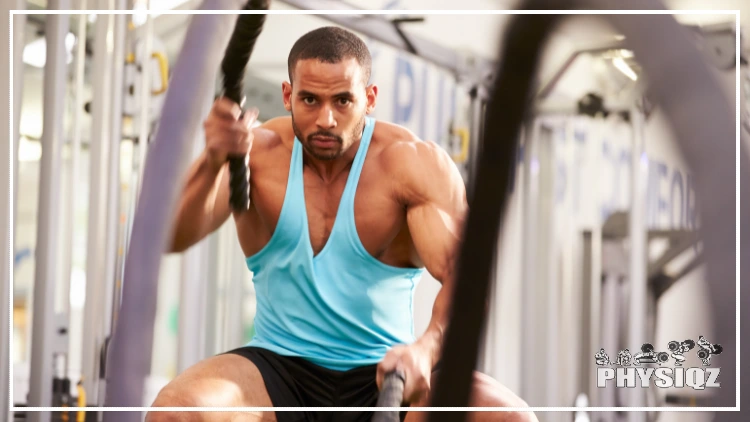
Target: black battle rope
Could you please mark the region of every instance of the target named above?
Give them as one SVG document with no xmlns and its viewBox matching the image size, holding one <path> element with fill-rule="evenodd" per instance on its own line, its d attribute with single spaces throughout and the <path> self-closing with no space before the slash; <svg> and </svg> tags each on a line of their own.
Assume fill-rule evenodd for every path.
<svg viewBox="0 0 750 422">
<path fill-rule="evenodd" d="M 499 192 L 495 186 L 506 186 L 506 178 L 510 169 L 513 149 L 526 109 L 516 104 L 528 105 L 531 84 L 539 52 L 555 21 L 554 17 L 521 15 L 512 22 L 505 45 L 496 86 L 488 108 L 485 133 L 476 181 L 476 193 L 472 200 L 458 266 L 452 313 L 446 336 L 442 359 L 443 365 L 433 392 L 432 406 L 468 406 L 473 371 L 476 365 L 480 330 L 485 314 L 484 300 L 489 289 L 491 269 L 500 226 L 505 210 L 506 192 Z M 734 208 L 726 184 L 733 172 L 725 153 L 732 140 L 732 115 L 718 85 L 697 50 L 677 27 L 673 17 L 610 16 L 609 20 L 621 28 L 652 81 L 649 90 L 663 107 L 683 152 L 696 175 L 696 196 L 700 201 L 702 217 L 701 237 L 713 254 L 707 260 L 709 278 L 713 275 L 725 302 L 733 302 L 732 276 L 725 270 L 734 262 L 734 251 L 728 226 L 734 223 Z M 569 6 L 592 8 L 604 5 L 614 8 L 614 1 L 579 0 Z M 464 420 L 465 412 L 450 413 L 433 412 L 429 420 Z M 642 1 L 628 6 L 640 9 L 664 8 L 658 1 Z M 730 345 L 734 327 L 719 327 Z M 525 9 L 547 4 L 531 0 L 524 3 Z M 723 404 L 734 403 L 733 384 Z M 733 314 L 718 306 L 713 309 L 723 317 Z M 650 30 L 655 27 L 668 38 L 654 37 Z M 747 163 L 747 148 L 743 145 L 741 149 L 743 163 Z M 712 154 L 708 151 L 712 146 L 722 148 Z M 748 184 L 747 172 L 743 171 L 741 178 Z M 739 420 L 722 411 L 727 420 Z M 731 325 L 726 318 L 719 318 L 724 325 Z"/>
<path fill-rule="evenodd" d="M 490 290 L 490 280 L 502 218 L 505 212 L 507 197 L 506 191 L 514 162 L 516 147 L 521 127 L 533 98 L 533 84 L 542 45 L 556 20 L 554 15 L 521 15 L 512 20 L 508 31 L 493 93 L 487 107 L 484 133 L 475 181 L 474 194 L 471 198 L 465 233 L 461 248 L 452 306 L 451 318 L 446 332 L 441 362 L 443 362 L 432 396 L 432 406 L 462 407 L 468 405 L 470 389 L 477 361 L 481 328 L 486 315 L 485 302 Z M 430 412 L 429 421 L 462 420 L 466 413 Z"/>
<path fill-rule="evenodd" d="M 246 67 L 258 37 L 261 32 L 266 18 L 266 14 L 243 14 L 238 17 L 235 28 L 227 47 L 221 66 L 224 77 L 223 82 L 223 95 L 242 106 L 244 101 L 243 88 L 243 81 Z M 249 210 L 250 200 L 249 170 L 248 166 L 249 152 L 247 156 L 233 156 L 229 158 L 230 180 L 230 204 L 235 213 Z M 249 0 L 242 10 L 268 10 L 270 0 Z"/>
</svg>

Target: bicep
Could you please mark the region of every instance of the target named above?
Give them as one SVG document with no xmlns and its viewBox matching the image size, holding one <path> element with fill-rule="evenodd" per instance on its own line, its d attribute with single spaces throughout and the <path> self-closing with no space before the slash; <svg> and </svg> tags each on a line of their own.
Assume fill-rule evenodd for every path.
<svg viewBox="0 0 750 422">
<path fill-rule="evenodd" d="M 464 183 L 455 165 L 445 152 L 441 150 L 433 153 L 434 157 L 428 157 L 428 163 L 417 170 L 418 174 L 412 175 L 410 193 L 411 197 L 407 199 L 407 223 L 418 255 L 428 271 L 441 282 L 451 276 L 461 239 L 467 206 Z"/>
</svg>

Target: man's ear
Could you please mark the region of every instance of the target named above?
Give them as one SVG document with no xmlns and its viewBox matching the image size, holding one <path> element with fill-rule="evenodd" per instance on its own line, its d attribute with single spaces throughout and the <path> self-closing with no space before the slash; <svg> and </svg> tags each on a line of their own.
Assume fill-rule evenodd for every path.
<svg viewBox="0 0 750 422">
<path fill-rule="evenodd" d="M 292 87 L 291 83 L 285 81 L 283 82 L 282 83 L 282 94 L 284 106 L 287 111 L 291 112 L 291 105 Z"/>
<path fill-rule="evenodd" d="M 366 87 L 366 97 L 367 101 L 366 110 L 366 114 L 369 114 L 373 112 L 375 108 L 377 100 L 378 88 L 376 85 L 372 84 Z"/>
</svg>

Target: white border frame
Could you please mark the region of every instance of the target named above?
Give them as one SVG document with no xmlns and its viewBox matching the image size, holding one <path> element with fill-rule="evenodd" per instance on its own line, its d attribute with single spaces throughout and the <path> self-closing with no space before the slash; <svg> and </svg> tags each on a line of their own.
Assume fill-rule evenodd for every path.
<svg viewBox="0 0 750 422">
<path fill-rule="evenodd" d="M 740 10 L 546 10 L 542 11 L 524 10 L 268 10 L 264 11 L 239 11 L 231 13 L 246 14 L 298 15 L 384 15 L 407 14 L 434 15 L 522 15 L 545 14 L 578 15 L 643 14 L 695 15 L 702 14 L 735 15 L 736 51 L 736 199 L 736 298 L 736 403 L 734 407 L 539 407 L 518 408 L 504 407 L 499 408 L 485 407 L 413 407 L 405 408 L 363 407 L 359 408 L 309 407 L 303 409 L 317 411 L 383 411 L 387 410 L 432 411 L 464 411 L 485 412 L 489 411 L 576 412 L 586 411 L 593 412 L 624 411 L 633 412 L 673 412 L 740 411 L 740 220 L 740 161 L 741 139 L 740 101 L 741 97 L 740 82 Z M 10 273 L 9 294 L 9 408 L 11 412 L 22 411 L 167 411 L 202 411 L 206 412 L 231 411 L 235 412 L 282 411 L 297 411 L 301 408 L 273 407 L 229 407 L 185 408 L 111 407 L 16 407 L 13 402 L 13 262 L 14 251 L 12 242 L 14 226 L 13 203 L 14 196 L 13 163 L 13 112 L 13 16 L 18 15 L 63 15 L 97 14 L 130 15 L 135 13 L 131 10 L 9 10 L 10 51 L 8 64 L 10 77 L 9 164 L 10 174 L 9 223 L 10 245 L 8 257 Z M 228 14 L 223 10 L 150 10 L 137 13 L 186 15 L 209 14 Z"/>
</svg>

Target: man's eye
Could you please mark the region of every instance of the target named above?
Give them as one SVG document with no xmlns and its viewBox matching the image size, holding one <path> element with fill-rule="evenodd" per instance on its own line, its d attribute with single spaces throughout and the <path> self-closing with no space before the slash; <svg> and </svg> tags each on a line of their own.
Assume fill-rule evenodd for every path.
<svg viewBox="0 0 750 422">
<path fill-rule="evenodd" d="M 346 98 L 340 98 L 339 100 L 339 104 L 343 106 L 348 105 L 350 102 L 350 100 Z"/>
<path fill-rule="evenodd" d="M 313 97 L 305 97 L 301 100 L 306 104 L 308 105 L 312 105 L 314 102 L 315 101 Z"/>
</svg>

